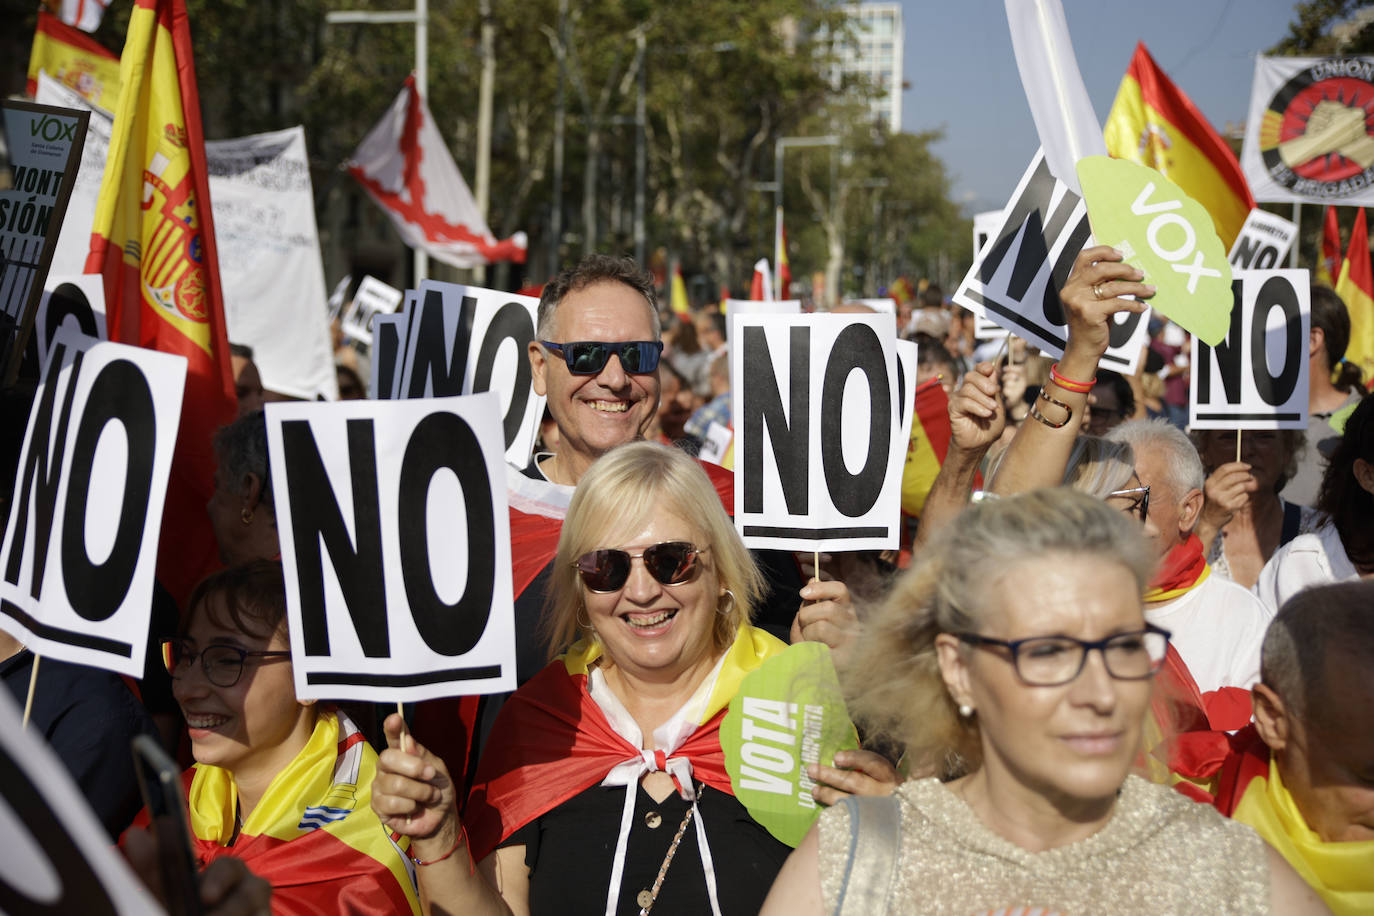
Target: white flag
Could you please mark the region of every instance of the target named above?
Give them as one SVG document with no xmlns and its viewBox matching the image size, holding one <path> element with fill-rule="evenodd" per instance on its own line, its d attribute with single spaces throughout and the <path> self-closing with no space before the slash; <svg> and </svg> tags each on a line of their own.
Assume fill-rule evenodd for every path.
<svg viewBox="0 0 1374 916">
<path fill-rule="evenodd" d="M 500 242 L 493 237 L 440 134 L 424 99 L 418 94 L 412 74 L 384 116 L 358 146 L 349 163 L 349 171 L 389 215 L 405 242 L 450 265 L 467 268 L 498 261 L 525 262 L 527 239 L 522 231 Z"/>
</svg>

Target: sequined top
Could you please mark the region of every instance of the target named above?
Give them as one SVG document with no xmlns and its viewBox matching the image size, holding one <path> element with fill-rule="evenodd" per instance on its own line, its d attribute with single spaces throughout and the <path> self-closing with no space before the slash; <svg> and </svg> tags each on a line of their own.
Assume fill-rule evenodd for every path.
<svg viewBox="0 0 1374 916">
<path fill-rule="evenodd" d="M 911 781 L 899 788 L 901 858 L 885 912 L 957 916 L 1040 907 L 1046 915 L 1081 916 L 1088 914 L 1270 914 L 1270 888 L 1265 844 L 1254 831 L 1168 789 L 1131 775 L 1123 785 L 1113 817 L 1099 833 L 1079 842 L 1035 854 L 991 832 L 961 798 L 935 779 Z M 819 861 L 821 885 L 827 914 L 835 911 L 851 847 L 849 815 L 842 805 L 825 810 L 819 821 Z"/>
</svg>

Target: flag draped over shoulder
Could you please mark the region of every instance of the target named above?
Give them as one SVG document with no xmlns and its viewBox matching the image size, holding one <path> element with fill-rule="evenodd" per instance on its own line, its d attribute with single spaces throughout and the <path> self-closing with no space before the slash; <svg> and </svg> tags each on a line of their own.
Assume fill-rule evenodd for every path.
<svg viewBox="0 0 1374 916">
<path fill-rule="evenodd" d="M 1345 303 L 1350 317 L 1351 333 L 1345 359 L 1358 365 L 1362 370 L 1365 384 L 1374 376 L 1374 272 L 1371 268 L 1371 259 L 1365 210 L 1360 208 L 1355 221 L 1345 259 L 1335 286 L 1335 291 Z"/>
<path fill-rule="evenodd" d="M 1324 208 L 1323 232 L 1321 247 L 1321 255 L 1312 282 L 1334 289 L 1342 258 L 1339 226 L 1335 208 L 1329 205 Z"/>
<path fill-rule="evenodd" d="M 1166 176 L 1211 213 L 1219 237 L 1229 251 L 1255 202 L 1234 153 L 1182 91 L 1159 69 L 1141 42 L 1137 46 L 1103 129 L 1109 155 L 1151 166 Z"/>
<path fill-rule="evenodd" d="M 406 244 L 423 250 L 435 258 L 456 267 L 468 268 L 499 261 L 525 262 L 527 242 L 524 232 L 498 242 L 492 235 L 452 157 L 411 74 L 387 112 L 355 150 L 348 165 L 349 171 L 387 213 Z"/>
<path fill-rule="evenodd" d="M 188 361 L 185 395 L 159 542 L 158 578 L 180 602 L 216 561 L 216 546 L 205 508 L 213 489 L 213 431 L 234 419 L 236 408 L 210 206 L 200 110 L 184 0 L 136 0 L 121 61 L 121 88 L 100 195 L 96 208 L 86 272 L 103 274 L 110 340 L 184 356 Z"/>
<path fill-rule="evenodd" d="M 39 71 L 43 72 L 74 90 L 94 106 L 107 110 L 113 108 L 119 96 L 120 76 L 120 58 L 89 36 L 48 13 L 40 11 L 28 66 L 26 92 L 31 97 L 36 97 Z"/>
</svg>

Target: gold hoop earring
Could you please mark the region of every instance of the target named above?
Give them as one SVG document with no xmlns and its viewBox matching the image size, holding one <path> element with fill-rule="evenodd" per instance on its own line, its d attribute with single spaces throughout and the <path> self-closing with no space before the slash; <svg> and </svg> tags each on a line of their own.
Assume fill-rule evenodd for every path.
<svg viewBox="0 0 1374 916">
<path fill-rule="evenodd" d="M 722 598 L 728 597 L 728 607 L 722 609 L 719 602 L 715 612 L 723 617 L 728 617 L 735 609 L 737 604 L 735 595 L 731 589 L 725 589 L 722 594 Z"/>
<path fill-rule="evenodd" d="M 250 509 L 245 507 L 245 508 L 241 510 L 241 521 L 243 525 L 248 526 L 253 522 L 254 516 L 254 512 Z"/>
</svg>

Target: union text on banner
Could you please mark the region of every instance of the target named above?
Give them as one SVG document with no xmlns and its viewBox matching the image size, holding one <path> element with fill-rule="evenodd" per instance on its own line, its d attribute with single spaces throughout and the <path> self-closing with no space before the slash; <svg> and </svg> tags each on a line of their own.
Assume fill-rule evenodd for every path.
<svg viewBox="0 0 1374 916">
<path fill-rule="evenodd" d="M 353 153 L 348 170 L 387 213 L 406 244 L 423 250 L 440 260 L 462 269 L 499 261 L 525 262 L 527 242 L 524 232 L 498 242 L 491 233 L 448 150 L 412 75 L 383 117 Z"/>
<path fill-rule="evenodd" d="M 891 549 L 897 547 L 900 531 L 900 485 L 910 411 L 904 407 L 895 343 L 895 317 L 890 314 L 814 314 L 806 315 L 732 315 L 732 412 L 735 430 L 735 522 L 750 547 L 801 550 Z"/>
<path fill-rule="evenodd" d="M 1081 198 L 1051 174 L 1042 154 L 1037 153 L 1018 185 L 995 232 L 952 296 L 953 302 L 997 324 L 1054 357 L 1061 356 L 1067 340 L 1067 329 L 1058 292 L 1067 280 L 1075 258 L 1089 243 L 1091 233 L 1086 209 Z M 1124 312 L 1116 315 L 1108 348 L 1101 361 L 1102 366 L 1125 374 L 1133 374 L 1148 339 L 1147 312 L 1138 315 Z"/>
<path fill-rule="evenodd" d="M 1374 206 L 1374 85 L 1374 56 L 1341 56 L 1322 58 L 1273 57 L 1257 57 L 1241 163 L 1256 200 L 1265 202 L 1326 203 L 1347 206 Z"/>
<path fill-rule="evenodd" d="M 1229 250 L 1255 203 L 1234 153 L 1185 94 L 1158 67 L 1143 44 L 1139 42 L 1103 129 L 1108 152 L 1115 158 L 1131 160 L 1158 170 L 1204 207 L 1213 218 L 1218 236 Z"/>
<path fill-rule="evenodd" d="M 1308 423 L 1310 298 L 1307 270 L 1236 270 L 1232 284 L 1235 300 L 1225 341 L 1217 347 L 1209 347 L 1195 336 L 1192 345 L 1190 392 L 1190 427 L 1198 429 L 1306 429 Z"/>
<path fill-rule="evenodd" d="M 214 491 L 212 433 L 236 416 L 236 396 L 230 366 L 208 188 L 200 110 L 184 0 L 136 0 L 121 61 L 121 91 L 100 198 L 96 210 L 86 271 L 104 275 L 110 339 L 185 356 L 188 364 L 177 448 L 167 496 L 157 577 L 179 602 L 216 561 L 217 549 L 204 507 Z"/>
<path fill-rule="evenodd" d="M 58 330 L 48 368 L 32 409 L 0 550 L 0 625 L 35 652 L 74 663 L 107 668 L 135 678 L 143 677 L 163 505 L 180 414 L 186 359 L 119 344 L 101 343 L 64 327 Z"/>
<path fill-rule="evenodd" d="M 7 912 L 109 914 L 141 916 L 164 913 L 109 841 L 108 835 L 71 777 L 65 761 L 60 760 L 33 729 L 22 728 L 20 710 L 7 691 L 0 691 L 0 806 L 5 812 L 5 854 L 0 857 L 0 897 Z"/>
<path fill-rule="evenodd" d="M 297 697 L 413 701 L 442 696 L 510 691 L 516 686 L 510 534 L 498 397 L 490 394 L 438 399 L 269 404 L 266 410 L 270 459 L 275 486 Z"/>
<path fill-rule="evenodd" d="M 28 84 L 26 90 L 31 97 L 36 94 L 38 76 L 41 71 L 78 93 L 91 104 L 105 110 L 112 110 L 119 96 L 120 76 L 120 58 L 89 36 L 45 12 L 40 11 L 27 74 Z"/>
</svg>

